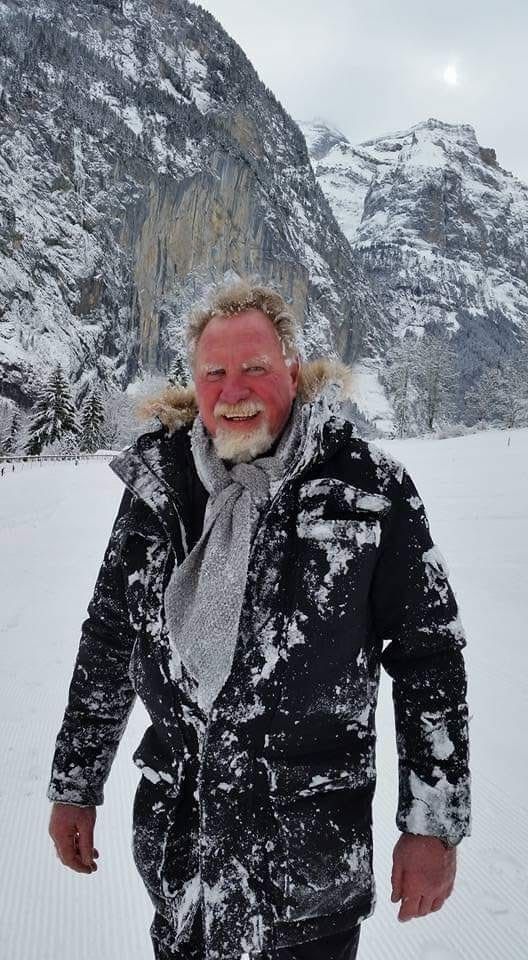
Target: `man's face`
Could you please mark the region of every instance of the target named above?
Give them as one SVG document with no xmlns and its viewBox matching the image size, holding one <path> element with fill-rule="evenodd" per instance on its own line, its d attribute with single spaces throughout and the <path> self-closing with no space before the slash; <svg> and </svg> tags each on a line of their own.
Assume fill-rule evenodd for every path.
<svg viewBox="0 0 528 960">
<path fill-rule="evenodd" d="M 199 413 L 220 457 L 238 462 L 252 460 L 270 448 L 286 424 L 297 389 L 299 367 L 298 360 L 286 366 L 281 343 L 271 320 L 261 310 L 249 309 L 233 316 L 215 316 L 206 325 L 196 347 L 194 377 Z"/>
</svg>

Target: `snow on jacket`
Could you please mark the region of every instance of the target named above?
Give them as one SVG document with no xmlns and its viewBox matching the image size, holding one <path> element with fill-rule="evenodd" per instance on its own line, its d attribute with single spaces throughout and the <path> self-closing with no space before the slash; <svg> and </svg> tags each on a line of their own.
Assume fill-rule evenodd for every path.
<svg viewBox="0 0 528 960">
<path fill-rule="evenodd" d="M 65 803 L 102 804 L 104 785 L 136 695 L 142 700 L 152 720 L 133 756 L 142 773 L 133 804 L 133 846 L 135 861 L 154 905 L 171 923 L 177 943 L 188 935 L 198 895 L 202 903 L 206 960 L 270 960 L 277 948 L 350 928 L 374 912 L 371 824 L 375 779 L 375 712 L 381 663 L 392 679 L 399 767 L 399 794 L 396 822 L 400 831 L 460 838 L 470 832 L 470 790 L 465 666 L 462 652 L 466 639 L 442 555 L 432 540 L 423 503 L 405 466 L 359 436 L 340 399 L 329 399 L 344 367 L 325 360 L 305 363 L 299 389 L 303 402 L 314 403 L 321 426 L 301 471 L 281 482 L 263 515 L 252 544 L 247 584 L 232 669 L 207 718 L 198 716 L 183 665 L 174 659 L 164 618 L 163 595 L 175 562 L 180 564 L 200 536 L 208 496 L 196 473 L 188 435 L 197 410 L 192 389 L 172 390 L 158 411 L 161 429 L 144 434 L 109 464 L 127 485 L 84 622 L 65 715 L 57 740 L 48 797 Z M 203 750 L 198 749 L 200 722 L 203 726 Z"/>
</svg>

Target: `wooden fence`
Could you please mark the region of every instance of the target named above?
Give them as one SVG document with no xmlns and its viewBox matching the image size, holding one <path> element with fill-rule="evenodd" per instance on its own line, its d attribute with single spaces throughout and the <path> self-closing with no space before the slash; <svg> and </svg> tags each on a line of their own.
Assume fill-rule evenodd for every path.
<svg viewBox="0 0 528 960">
<path fill-rule="evenodd" d="M 40 455 L 36 456 L 24 455 L 8 455 L 0 456 L 0 477 L 4 477 L 23 468 L 41 465 L 46 462 L 67 461 L 72 461 L 76 464 L 82 460 L 107 460 L 112 458 L 117 455 L 120 451 L 103 451 L 92 454 L 88 453 L 81 453 L 69 455 Z"/>
</svg>

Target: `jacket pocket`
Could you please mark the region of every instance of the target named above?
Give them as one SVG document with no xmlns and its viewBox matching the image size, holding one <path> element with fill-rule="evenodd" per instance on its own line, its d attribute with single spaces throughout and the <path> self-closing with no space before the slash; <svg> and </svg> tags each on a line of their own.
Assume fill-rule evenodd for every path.
<svg viewBox="0 0 528 960">
<path fill-rule="evenodd" d="M 379 519 L 391 509 L 391 500 L 380 493 L 368 491 L 339 479 L 331 478 L 317 478 L 307 481 L 300 485 L 298 494 L 299 508 L 299 515 L 301 519 L 333 517 L 340 516 L 346 519 L 354 517 L 359 519 L 364 516 L 373 516 Z"/>
<path fill-rule="evenodd" d="M 381 542 L 383 518 L 390 507 L 390 501 L 385 497 L 326 478 L 304 484 L 299 490 L 299 507 L 295 524 L 293 611 L 289 633 L 295 643 L 295 635 L 304 636 L 321 647 L 341 647 L 342 657 L 352 647 L 357 649 L 364 640 L 368 596 Z"/>
<path fill-rule="evenodd" d="M 281 920 L 294 921 L 340 913 L 364 902 L 374 891 L 372 867 L 371 808 L 374 784 L 357 770 L 338 767 L 315 773 L 313 767 L 301 786 L 303 770 L 292 773 L 289 763 L 274 760 L 266 762 L 269 775 L 269 801 L 275 828 L 275 848 L 271 854 L 272 882 L 276 886 Z"/>
<path fill-rule="evenodd" d="M 390 500 L 381 494 L 372 493 L 334 478 L 318 478 L 302 484 L 299 490 L 299 506 L 296 523 L 297 537 L 301 540 L 311 541 L 313 545 L 320 541 L 321 550 L 328 552 L 333 541 L 337 547 L 330 558 L 336 560 L 336 553 L 340 552 L 339 560 L 342 564 L 361 554 L 362 549 L 370 545 L 379 546 L 381 534 L 381 521 L 391 507 Z"/>
<path fill-rule="evenodd" d="M 148 762 L 136 752 L 134 758 L 142 773 L 134 798 L 132 852 L 137 869 L 155 906 L 167 914 L 167 902 L 176 897 L 188 879 L 189 865 L 192 849 L 190 816 L 185 799 L 183 765 L 181 761 L 171 765 L 150 757 Z"/>
<path fill-rule="evenodd" d="M 269 778 L 269 802 L 276 833 L 275 847 L 270 856 L 271 878 L 277 890 L 277 903 L 280 920 L 293 921 L 339 913 L 365 903 L 375 893 L 372 866 L 371 807 L 374 784 L 371 774 L 344 762 L 330 765 L 306 763 L 292 765 L 290 761 L 264 758 Z"/>
</svg>

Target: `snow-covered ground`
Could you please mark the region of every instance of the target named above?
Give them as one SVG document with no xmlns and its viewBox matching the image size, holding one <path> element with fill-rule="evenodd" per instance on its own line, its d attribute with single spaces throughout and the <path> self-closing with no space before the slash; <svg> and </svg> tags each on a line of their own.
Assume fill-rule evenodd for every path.
<svg viewBox="0 0 528 960">
<path fill-rule="evenodd" d="M 97 809 L 96 844 L 100 852 L 99 870 L 91 876 L 77 875 L 60 865 L 47 832 L 50 805 L 45 796 L 55 736 L 61 721 L 79 634 L 122 490 L 120 483 L 104 461 L 27 466 L 0 479 L 1 634 L 0 743 L 3 771 L 0 783 L 0 956 L 14 960 L 149 960 L 152 954 L 148 932 L 152 909 L 134 867 L 130 847 L 132 797 L 139 775 L 130 758 L 146 722 L 140 705 L 134 711 L 107 785 L 105 804 Z M 528 430 L 495 431 L 444 440 L 376 441 L 406 464 L 425 503 L 434 538 L 446 558 L 466 633 L 472 742 L 473 833 L 459 848 L 457 886 L 441 912 L 403 924 L 396 920 L 398 906 L 390 903 L 391 850 L 398 835 L 393 819 L 396 807 L 396 763 L 389 678 L 383 677 L 378 715 L 378 785 L 375 803 L 375 856 L 378 902 L 375 914 L 363 926 L 358 960 L 525 960 L 528 954 L 528 825 L 526 723 L 528 709 Z"/>
</svg>

